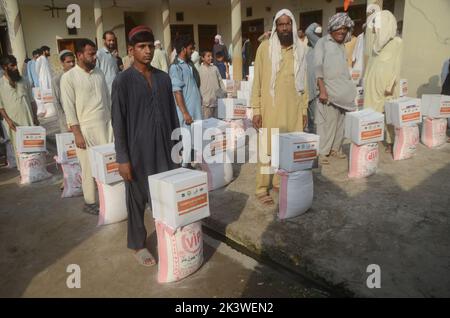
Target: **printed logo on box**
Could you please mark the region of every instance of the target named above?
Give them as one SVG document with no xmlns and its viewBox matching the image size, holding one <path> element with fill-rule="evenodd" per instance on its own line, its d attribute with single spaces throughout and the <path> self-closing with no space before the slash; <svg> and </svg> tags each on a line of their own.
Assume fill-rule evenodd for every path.
<svg viewBox="0 0 450 318">
<path fill-rule="evenodd" d="M 373 123 L 369 123 L 363 124 L 361 126 L 361 140 L 368 140 L 381 137 L 383 132 L 382 127 L 382 123 L 380 122 L 371 122 Z"/>
<path fill-rule="evenodd" d="M 440 113 L 443 115 L 447 115 L 450 114 L 450 101 L 441 101 Z"/>
<path fill-rule="evenodd" d="M 206 182 L 189 188 L 177 191 L 177 203 L 178 213 L 180 216 L 189 213 L 193 212 L 207 206 L 208 205 L 207 188 Z"/>
<path fill-rule="evenodd" d="M 233 117 L 239 117 L 246 118 L 247 110 L 247 108 L 243 106 L 238 106 L 237 104 L 234 108 L 233 113 Z"/>
<path fill-rule="evenodd" d="M 294 162 L 298 162 L 307 161 L 314 159 L 317 155 L 316 143 L 314 142 L 307 142 L 303 143 L 295 143 L 294 145 L 294 149 L 293 158 Z"/>
<path fill-rule="evenodd" d="M 119 171 L 119 165 L 116 161 L 116 154 L 114 153 L 104 154 L 106 170 L 107 174 L 110 174 L 115 173 Z"/>
<path fill-rule="evenodd" d="M 44 146 L 45 138 L 45 134 L 39 133 L 30 133 L 28 134 L 24 134 L 23 139 L 23 145 L 25 148 L 38 147 L 42 147 Z"/>
</svg>

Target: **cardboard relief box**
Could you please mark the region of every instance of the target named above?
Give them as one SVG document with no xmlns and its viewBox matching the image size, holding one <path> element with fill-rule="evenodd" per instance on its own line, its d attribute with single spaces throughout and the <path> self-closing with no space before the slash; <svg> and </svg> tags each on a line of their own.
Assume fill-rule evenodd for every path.
<svg viewBox="0 0 450 318">
<path fill-rule="evenodd" d="M 111 184 L 123 180 L 119 173 L 119 165 L 116 161 L 116 154 L 114 146 L 114 143 L 92 147 L 90 149 L 90 157 L 92 173 L 93 177 L 97 179 L 100 183 L 107 184 Z"/>
<path fill-rule="evenodd" d="M 406 79 L 400 79 L 399 84 L 399 97 L 406 97 L 408 94 L 408 80 Z"/>
<path fill-rule="evenodd" d="M 224 121 L 213 118 L 208 118 L 210 119 L 195 121 L 191 126 L 191 133 L 193 144 L 193 149 L 197 152 L 201 152 L 202 155 L 214 156 L 222 151 L 233 149 L 235 146 L 232 139 L 230 138 L 231 134 L 227 134 L 231 128 L 230 124 Z"/>
<path fill-rule="evenodd" d="M 227 120 L 238 119 L 243 119 L 247 118 L 247 112 L 248 104 L 246 99 L 241 99 L 225 98 L 227 99 L 218 99 L 218 118 Z"/>
<path fill-rule="evenodd" d="M 76 153 L 76 149 L 75 138 L 73 133 L 64 133 L 60 134 L 56 134 L 57 154 L 58 161 L 61 163 L 69 163 L 78 162 L 77 154 Z"/>
<path fill-rule="evenodd" d="M 398 128 L 404 127 L 413 124 L 417 124 L 422 122 L 421 105 L 420 99 L 405 97 L 390 101 L 385 104 L 385 110 L 386 120 L 387 124 L 391 124 Z"/>
<path fill-rule="evenodd" d="M 384 140 L 384 115 L 375 111 L 371 109 L 365 109 L 361 111 L 352 112 L 348 112 L 345 117 L 345 137 L 349 139 L 354 143 L 358 145 L 363 145 L 368 143 L 372 143 Z"/>
<path fill-rule="evenodd" d="M 421 101 L 422 107 L 422 115 L 432 118 L 450 118 L 450 96 L 446 95 L 432 94 L 424 94 Z"/>
<path fill-rule="evenodd" d="M 314 161 L 319 154 L 319 142 L 320 138 L 318 135 L 299 132 L 289 133 L 276 134 L 272 136 L 271 163 L 274 168 L 283 170 L 287 172 L 294 172 L 296 171 L 312 169 Z"/>
<path fill-rule="evenodd" d="M 191 224 L 210 216 L 208 190 L 208 178 L 206 172 L 181 168 L 177 169 L 154 175 L 148 177 L 149 186 L 151 195 L 153 216 L 156 220 L 164 223 L 171 228 L 176 229 Z"/>
<path fill-rule="evenodd" d="M 357 94 L 355 98 L 355 104 L 358 110 L 362 110 L 364 106 L 364 88 L 362 87 L 357 87 Z"/>
<path fill-rule="evenodd" d="M 16 129 L 16 140 L 17 152 L 19 153 L 46 152 L 46 128 L 39 126 L 17 126 Z"/>
</svg>

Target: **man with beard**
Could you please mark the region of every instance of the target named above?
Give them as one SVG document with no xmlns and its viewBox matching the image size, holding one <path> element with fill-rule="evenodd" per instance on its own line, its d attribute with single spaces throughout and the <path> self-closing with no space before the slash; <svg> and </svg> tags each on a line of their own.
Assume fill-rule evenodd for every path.
<svg viewBox="0 0 450 318">
<path fill-rule="evenodd" d="M 95 183 L 92 175 L 88 152 L 90 147 L 111 143 L 112 139 L 110 97 L 103 72 L 96 67 L 96 46 L 90 39 L 82 39 L 77 42 L 76 47 L 76 54 L 78 63 L 75 67 L 64 73 L 61 79 L 61 95 L 62 105 L 66 115 L 67 125 L 69 126 L 75 137 L 77 156 L 80 162 L 82 173 L 82 186 L 85 203 L 84 212 L 92 214 L 98 214 L 98 207 L 96 203 L 95 190 Z"/>
<path fill-rule="evenodd" d="M 344 138 L 344 120 L 346 111 L 355 110 L 356 87 L 353 82 L 349 71 L 346 58 L 345 43 L 351 40 L 351 34 L 355 23 L 350 18 L 347 13 L 338 13 L 330 18 L 328 26 L 328 30 L 329 34 L 318 41 L 314 50 L 314 66 L 316 78 L 319 89 L 319 99 L 316 106 L 315 119 L 317 127 L 317 133 L 320 137 L 320 150 L 319 163 L 323 165 L 329 165 L 329 157 L 341 159 L 347 158 L 341 151 Z"/>
<path fill-rule="evenodd" d="M 151 266 L 155 264 L 155 260 L 146 247 L 147 234 L 144 222 L 144 214 L 146 205 L 151 202 L 148 183 L 148 176 L 177 168 L 171 158 L 171 151 L 175 143 L 171 138 L 172 131 L 179 127 L 177 112 L 173 97 L 170 77 L 163 71 L 150 66 L 155 49 L 153 32 L 147 26 L 137 26 L 131 30 L 128 36 L 134 62 L 131 67 L 117 76 L 113 84 L 112 99 L 112 120 L 115 139 L 115 148 L 119 165 L 119 171 L 125 182 L 126 190 L 126 199 L 128 214 L 128 248 L 135 250 L 135 256 L 140 264 L 146 266 Z"/>
<path fill-rule="evenodd" d="M 254 79 L 250 103 L 254 113 L 253 122 L 255 129 L 264 128 L 260 140 L 260 154 L 271 155 L 271 135 L 272 129 L 279 129 L 279 133 L 301 131 L 307 122 L 307 112 L 308 98 L 306 90 L 306 63 L 305 58 L 306 48 L 300 41 L 296 32 L 297 28 L 295 19 L 291 11 L 284 9 L 276 13 L 270 39 L 262 42 L 257 51 L 255 63 Z M 274 207 L 274 201 L 268 193 L 271 181 L 273 190 L 277 192 L 279 188 L 279 181 L 276 175 L 272 177 L 269 170 L 270 163 L 258 163 L 256 183 L 256 197 L 263 207 Z"/>
<path fill-rule="evenodd" d="M 172 83 L 176 104 L 178 107 L 178 113 L 179 121 L 181 126 L 190 129 L 190 126 L 193 121 L 202 119 L 201 110 L 201 97 L 199 89 L 200 85 L 200 77 L 198 72 L 191 60 L 191 56 L 195 48 L 195 43 L 189 36 L 181 36 L 175 43 L 175 47 L 177 52 L 177 56 L 169 69 L 169 73 Z"/>
<path fill-rule="evenodd" d="M 174 61 L 169 68 L 169 73 L 172 83 L 172 89 L 175 99 L 180 126 L 189 130 L 193 121 L 202 119 L 200 85 L 200 75 L 191 60 L 191 56 L 195 48 L 195 42 L 188 36 L 183 35 L 178 38 L 174 45 L 178 54 Z M 185 151 L 183 158 L 183 167 L 187 167 L 189 159 L 188 158 L 191 154 Z M 187 138 L 183 138 L 183 143 L 187 142 Z"/>
<path fill-rule="evenodd" d="M 97 62 L 96 66 L 104 73 L 109 93 L 111 95 L 112 84 L 115 78 L 119 72 L 119 69 L 115 55 L 113 54 L 117 47 L 117 41 L 114 32 L 110 31 L 106 31 L 103 35 L 104 47 L 97 51 Z"/>
<path fill-rule="evenodd" d="M 39 87 L 43 90 L 51 90 L 52 88 L 52 82 L 51 84 L 52 78 L 52 72 L 48 59 L 49 56 L 50 58 L 50 48 L 47 46 L 42 46 L 40 50 L 41 50 L 42 54 L 36 61 L 36 71 L 38 78 L 39 83 Z"/>
<path fill-rule="evenodd" d="M 0 65 L 3 71 L 3 76 L 0 80 L 0 114 L 3 119 L 3 123 L 9 138 L 12 143 L 15 155 L 17 156 L 15 138 L 16 127 L 21 126 L 28 126 L 39 125 L 39 124 L 36 114 L 36 105 L 32 96 L 31 89 L 28 82 L 22 78 L 17 67 L 17 61 L 15 57 L 11 55 L 6 55 L 0 59 Z"/>
</svg>

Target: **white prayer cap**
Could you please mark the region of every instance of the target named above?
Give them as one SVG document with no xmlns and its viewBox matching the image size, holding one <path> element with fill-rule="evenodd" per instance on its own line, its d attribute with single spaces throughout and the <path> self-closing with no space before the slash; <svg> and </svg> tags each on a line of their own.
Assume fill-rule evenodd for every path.
<svg viewBox="0 0 450 318">
<path fill-rule="evenodd" d="M 313 31 L 317 34 L 321 34 L 322 32 L 323 31 L 321 26 L 319 26 Z"/>
<path fill-rule="evenodd" d="M 157 39 L 154 43 L 155 47 L 157 45 L 161 45 L 161 42 L 158 40 Z"/>
<path fill-rule="evenodd" d="M 73 55 L 73 52 L 69 50 L 65 49 L 66 50 L 62 50 L 59 54 L 59 59 L 61 59 L 64 55 L 69 53 Z"/>
</svg>

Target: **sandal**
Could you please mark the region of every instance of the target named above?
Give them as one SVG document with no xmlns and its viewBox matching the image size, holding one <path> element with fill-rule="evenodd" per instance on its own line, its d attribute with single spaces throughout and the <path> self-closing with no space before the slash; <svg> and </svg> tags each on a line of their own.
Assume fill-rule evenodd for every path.
<svg viewBox="0 0 450 318">
<path fill-rule="evenodd" d="M 265 207 L 273 207 L 275 204 L 271 196 L 266 193 L 261 193 L 263 194 L 257 194 L 256 197 L 259 203 Z"/>
<path fill-rule="evenodd" d="M 99 215 L 99 206 L 98 208 L 97 204 L 85 204 L 84 209 L 83 207 L 83 212 L 87 213 L 88 214 L 95 215 Z"/>
<path fill-rule="evenodd" d="M 156 263 L 155 259 L 151 253 L 149 252 L 147 248 L 144 248 L 135 253 L 134 255 L 137 260 L 139 264 L 147 267 L 151 267 L 155 265 Z"/>
<path fill-rule="evenodd" d="M 385 149 L 385 152 L 391 154 L 393 153 L 393 148 L 392 144 L 388 144 Z"/>
<path fill-rule="evenodd" d="M 346 159 L 347 157 L 344 153 L 340 152 L 338 152 L 333 150 L 331 151 L 329 156 L 334 158 L 341 159 Z"/>
</svg>

